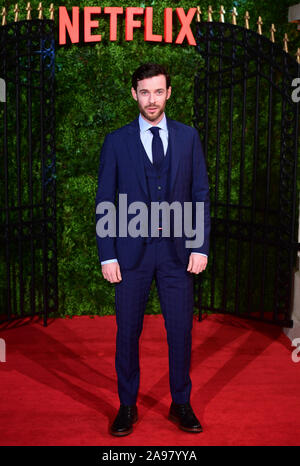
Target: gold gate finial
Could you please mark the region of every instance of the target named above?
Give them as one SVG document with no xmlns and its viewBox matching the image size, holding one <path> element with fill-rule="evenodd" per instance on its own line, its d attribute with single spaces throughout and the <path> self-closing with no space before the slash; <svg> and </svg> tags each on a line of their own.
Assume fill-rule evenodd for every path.
<svg viewBox="0 0 300 466">
<path fill-rule="evenodd" d="M 6 9 L 4 6 L 2 9 L 2 26 L 6 25 L 7 23 L 6 19 L 7 13 Z"/>
<path fill-rule="evenodd" d="M 296 54 L 297 61 L 300 65 L 300 48 L 298 48 Z"/>
<path fill-rule="evenodd" d="M 271 32 L 270 39 L 274 44 L 275 41 L 275 34 L 274 34 L 276 31 L 275 26 L 272 22 L 272 25 L 270 31 Z"/>
<path fill-rule="evenodd" d="M 209 5 L 208 10 L 208 21 L 211 22 L 213 21 L 212 14 L 213 12 L 212 7 L 213 6 Z"/>
<path fill-rule="evenodd" d="M 257 31 L 259 35 L 260 34 L 261 36 L 262 32 L 262 26 L 263 22 L 262 21 L 261 16 L 259 16 L 258 19 L 257 23 L 258 27 Z"/>
<path fill-rule="evenodd" d="M 14 20 L 16 23 L 19 19 L 19 13 L 20 9 L 18 8 L 18 4 L 19 3 L 15 4 L 14 10 L 15 16 Z"/>
<path fill-rule="evenodd" d="M 233 7 L 232 16 L 232 24 L 235 25 L 237 24 L 236 19 L 236 18 L 238 15 L 237 10 L 236 12 L 236 7 Z"/>
<path fill-rule="evenodd" d="M 42 2 L 39 2 L 39 5 L 37 9 L 39 12 L 38 19 L 43 19 L 43 11 Z"/>
<path fill-rule="evenodd" d="M 289 41 L 287 33 L 285 33 L 284 36 L 283 40 L 284 44 L 284 48 L 283 46 L 284 52 L 285 50 L 288 54 L 288 41 Z"/>
<path fill-rule="evenodd" d="M 221 5 L 219 13 L 220 15 L 219 22 L 225 23 L 224 22 L 224 18 L 225 10 L 223 6 L 224 5 Z"/>
<path fill-rule="evenodd" d="M 31 17 L 31 12 L 32 8 L 30 4 L 30 2 L 28 2 L 26 7 L 27 15 L 26 19 L 29 20 L 33 19 Z"/>
<path fill-rule="evenodd" d="M 51 2 L 49 10 L 50 14 L 50 20 L 54 20 L 54 4 L 52 3 Z"/>
<path fill-rule="evenodd" d="M 248 29 L 249 29 L 249 22 L 250 16 L 247 10 L 244 17 L 245 21 L 245 28 Z"/>
<path fill-rule="evenodd" d="M 197 6 L 197 22 L 200 22 L 201 20 L 201 14 L 202 14 L 200 6 Z"/>
</svg>

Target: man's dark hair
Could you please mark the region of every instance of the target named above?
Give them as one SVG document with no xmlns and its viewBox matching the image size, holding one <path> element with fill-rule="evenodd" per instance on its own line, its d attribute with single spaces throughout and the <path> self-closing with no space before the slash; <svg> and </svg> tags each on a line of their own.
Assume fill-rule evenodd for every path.
<svg viewBox="0 0 300 466">
<path fill-rule="evenodd" d="M 166 79 L 166 88 L 168 89 L 171 83 L 171 79 L 165 67 L 162 65 L 154 63 L 145 63 L 135 70 L 135 71 L 132 76 L 132 86 L 137 92 L 137 85 L 138 81 L 160 75 L 165 75 Z"/>
</svg>

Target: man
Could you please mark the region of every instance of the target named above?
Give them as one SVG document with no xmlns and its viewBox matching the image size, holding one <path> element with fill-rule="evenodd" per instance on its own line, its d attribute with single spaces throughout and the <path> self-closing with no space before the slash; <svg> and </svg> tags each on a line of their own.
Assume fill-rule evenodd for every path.
<svg viewBox="0 0 300 466">
<path fill-rule="evenodd" d="M 110 433 L 117 436 L 126 435 L 132 432 L 132 424 L 138 420 L 136 403 L 140 379 L 139 356 L 139 338 L 142 330 L 144 314 L 153 278 L 155 279 L 166 329 L 169 349 L 169 378 L 172 401 L 169 412 L 169 419 L 177 423 L 180 428 L 188 432 L 201 432 L 202 428 L 190 405 L 191 381 L 189 374 L 191 351 L 191 333 L 193 321 L 193 276 L 205 270 L 208 256 L 210 225 L 208 177 L 201 143 L 196 129 L 166 117 L 165 112 L 166 103 L 171 94 L 170 76 L 162 65 L 146 63 L 133 72 L 131 94 L 137 102 L 140 113 L 135 120 L 107 135 L 101 151 L 96 199 L 97 245 L 104 278 L 115 285 L 115 298 L 117 329 L 115 365 L 117 374 L 120 405 L 118 413 L 110 428 Z M 160 216 L 155 234 L 143 235 L 100 235 L 100 220 L 105 212 L 99 206 L 115 202 L 117 192 L 127 196 L 127 205 L 138 201 L 149 207 L 154 203 L 169 202 L 192 203 L 195 216 L 195 203 L 204 203 L 204 239 L 201 245 L 190 248 L 186 247 L 187 234 L 175 235 L 173 229 L 169 236 L 163 236 L 164 224 Z M 116 222 L 119 229 L 124 213 L 118 212 Z"/>
</svg>

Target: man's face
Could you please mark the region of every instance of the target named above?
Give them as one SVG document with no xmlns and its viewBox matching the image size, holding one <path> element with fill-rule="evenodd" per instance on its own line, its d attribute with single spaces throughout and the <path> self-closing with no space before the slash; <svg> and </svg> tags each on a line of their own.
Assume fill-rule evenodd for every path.
<svg viewBox="0 0 300 466">
<path fill-rule="evenodd" d="M 154 124 L 159 122 L 162 117 L 161 116 L 165 110 L 166 102 L 169 98 L 171 94 L 171 85 L 167 91 L 166 86 L 166 77 L 163 75 L 159 75 L 153 77 L 138 81 L 137 86 L 137 92 L 131 87 L 132 96 L 138 103 L 139 108 L 140 112 L 147 121 Z"/>
</svg>

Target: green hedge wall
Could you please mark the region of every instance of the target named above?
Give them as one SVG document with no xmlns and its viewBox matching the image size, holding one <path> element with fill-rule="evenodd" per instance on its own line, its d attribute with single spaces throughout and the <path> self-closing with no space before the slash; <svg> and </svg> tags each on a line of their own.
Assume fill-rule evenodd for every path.
<svg viewBox="0 0 300 466">
<path fill-rule="evenodd" d="M 170 117 L 191 125 L 193 113 L 193 78 L 195 73 L 204 63 L 194 47 L 187 44 L 156 44 L 144 42 L 143 31 L 134 30 L 134 40 L 129 42 L 124 41 L 124 29 L 116 42 L 109 42 L 109 22 L 99 17 L 99 31 L 93 30 L 93 34 L 102 32 L 102 43 L 77 46 L 56 47 L 56 117 L 57 201 L 59 293 L 59 315 L 66 316 L 89 314 L 114 314 L 114 286 L 103 279 L 97 253 L 95 233 L 94 208 L 100 149 L 106 134 L 134 119 L 138 113 L 136 102 L 132 99 L 130 91 L 132 73 L 142 62 L 153 61 L 168 65 L 172 78 L 172 95 L 167 105 L 166 113 Z M 277 26 L 276 39 L 281 42 L 284 32 L 289 32 L 289 48 L 294 54 L 299 44 L 299 34 L 295 25 L 287 25 L 287 7 L 294 4 L 295 0 L 277 2 L 269 1 L 224 1 L 226 22 L 231 22 L 230 11 L 234 5 L 238 11 L 238 24 L 243 25 L 245 10 L 250 12 L 250 28 L 256 30 L 256 20 L 260 14 L 264 22 L 263 33 L 269 37 L 271 22 Z M 167 7 L 182 7 L 186 9 L 197 6 L 195 2 L 186 0 L 180 1 L 155 0 L 142 2 L 138 1 L 110 0 L 101 1 L 71 1 L 63 2 L 69 10 L 73 6 L 124 6 L 154 6 L 154 33 L 163 33 L 163 10 Z M 161 313 L 157 293 L 153 283 L 146 313 Z M 214 18 L 218 20 L 219 2 L 201 1 L 204 21 L 207 17 L 207 6 L 213 4 Z M 13 20 L 13 2 L 3 2 L 9 12 L 9 19 Z M 58 17 L 57 10 L 60 2 L 54 1 L 56 21 Z M 32 6 L 35 10 L 39 3 L 33 0 Z M 50 3 L 43 2 L 43 7 L 48 8 Z M 177 20 L 175 27 L 179 32 L 180 26 Z M 48 10 L 43 13 L 48 18 Z"/>
</svg>

